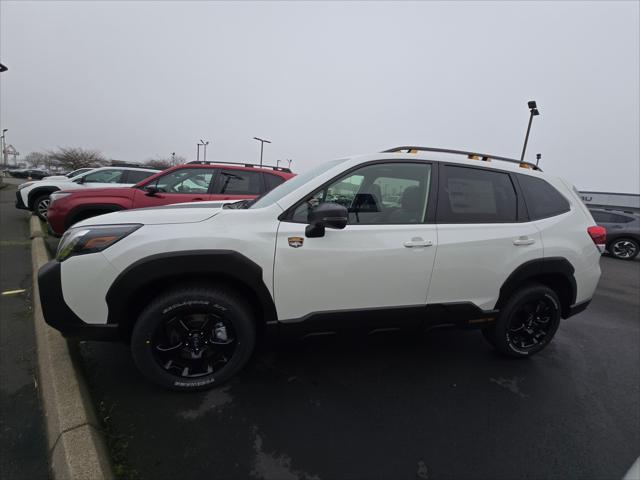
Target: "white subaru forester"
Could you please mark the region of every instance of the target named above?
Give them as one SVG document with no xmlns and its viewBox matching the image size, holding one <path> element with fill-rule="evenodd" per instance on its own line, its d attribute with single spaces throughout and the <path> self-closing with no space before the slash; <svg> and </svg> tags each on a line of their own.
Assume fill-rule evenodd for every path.
<svg viewBox="0 0 640 480">
<path fill-rule="evenodd" d="M 40 298 L 46 321 L 68 337 L 102 340 L 117 339 L 129 342 L 138 369 L 157 384 L 180 391 L 208 388 L 228 380 L 247 363 L 257 342 L 265 333 L 300 336 L 357 327 L 369 332 L 380 329 L 424 329 L 448 325 L 480 329 L 497 351 L 524 358 L 542 350 L 552 339 L 561 321 L 587 308 L 600 278 L 599 259 L 606 232 L 596 224 L 569 183 L 545 174 L 534 165 L 491 155 L 418 147 L 400 147 L 389 151 L 327 162 L 282 184 L 256 201 L 243 201 L 233 204 L 209 202 L 116 212 L 81 221 L 63 235 L 56 257 L 39 271 Z"/>
</svg>

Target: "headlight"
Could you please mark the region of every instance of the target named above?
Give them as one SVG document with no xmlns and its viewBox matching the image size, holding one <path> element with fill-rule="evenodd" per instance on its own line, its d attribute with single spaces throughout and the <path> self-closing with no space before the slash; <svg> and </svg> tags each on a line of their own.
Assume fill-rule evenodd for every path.
<svg viewBox="0 0 640 480">
<path fill-rule="evenodd" d="M 19 185 L 17 186 L 18 190 L 20 190 L 24 188 L 34 184 L 36 182 L 26 182 Z"/>
<path fill-rule="evenodd" d="M 55 202 L 53 201 L 56 201 L 71 195 L 71 193 L 61 193 L 55 192 L 51 194 L 50 195 L 50 202 L 49 206 Z"/>
<path fill-rule="evenodd" d="M 72 256 L 99 252 L 104 250 L 135 231 L 143 225 L 137 224 L 128 224 L 126 225 L 107 225 L 72 228 L 65 233 L 60 242 L 56 255 L 56 260 L 61 262 Z"/>
</svg>

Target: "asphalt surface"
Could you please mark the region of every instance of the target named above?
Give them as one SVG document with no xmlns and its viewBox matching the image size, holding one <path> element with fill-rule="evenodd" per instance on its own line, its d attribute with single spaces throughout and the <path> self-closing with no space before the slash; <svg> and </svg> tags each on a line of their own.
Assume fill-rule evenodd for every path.
<svg viewBox="0 0 640 480">
<path fill-rule="evenodd" d="M 493 352 L 478 331 L 439 331 L 412 337 L 395 335 L 350 339 L 321 339 L 287 344 L 258 352 L 244 373 L 228 384 L 210 392 L 185 394 L 167 392 L 151 384 L 137 372 L 126 345 L 94 342 L 80 342 L 79 350 L 96 408 L 104 424 L 116 471 L 121 478 L 152 479 L 250 478 L 267 479 L 480 479 L 546 478 L 621 479 L 640 452 L 640 262 L 625 262 L 602 257 L 603 277 L 590 309 L 564 322 L 552 344 L 542 353 L 528 360 L 505 359 Z M 55 249 L 55 239 L 47 243 Z"/>
<path fill-rule="evenodd" d="M 589 310 L 563 323 L 552 345 L 536 357 L 525 360 L 507 359 L 495 354 L 477 331 L 442 331 L 414 337 L 390 336 L 375 338 L 297 342 L 259 353 L 241 376 L 220 389 L 198 394 L 175 394 L 156 388 L 138 373 L 124 344 L 82 343 L 81 348 L 95 401 L 105 418 L 118 468 L 123 476 L 153 479 L 188 478 L 341 479 L 478 479 L 547 478 L 620 479 L 640 453 L 640 261 L 625 262 L 604 257 L 602 282 Z"/>
<path fill-rule="evenodd" d="M 4 479 L 40 479 L 49 477 L 48 455 L 42 409 L 37 388 L 37 368 L 31 302 L 31 264 L 28 213 L 14 209 L 15 186 L 8 186 L 0 191 L 0 292 L 21 290 L 25 291 L 8 295 L 0 294 L 0 477 Z"/>
</svg>

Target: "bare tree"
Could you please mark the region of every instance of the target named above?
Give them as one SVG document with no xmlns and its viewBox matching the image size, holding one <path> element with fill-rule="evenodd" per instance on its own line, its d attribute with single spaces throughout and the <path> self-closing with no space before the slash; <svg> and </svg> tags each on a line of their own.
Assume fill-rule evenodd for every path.
<svg viewBox="0 0 640 480">
<path fill-rule="evenodd" d="M 84 149 L 77 147 L 59 147 L 57 151 L 47 153 L 51 159 L 59 163 L 60 166 L 67 170 L 74 170 L 79 168 L 99 166 L 104 164 L 105 160 L 103 156 L 99 151 Z"/>
<path fill-rule="evenodd" d="M 31 152 L 25 156 L 23 160 L 32 168 L 38 168 L 41 166 L 44 168 L 49 169 L 51 166 L 51 160 L 48 154 L 40 152 Z"/>
</svg>

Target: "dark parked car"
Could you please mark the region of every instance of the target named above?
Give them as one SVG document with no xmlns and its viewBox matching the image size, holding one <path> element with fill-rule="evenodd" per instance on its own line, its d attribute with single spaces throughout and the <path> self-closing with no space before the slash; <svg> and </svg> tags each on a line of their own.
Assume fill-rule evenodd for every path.
<svg viewBox="0 0 640 480">
<path fill-rule="evenodd" d="M 41 179 L 50 175 L 48 171 L 37 169 L 20 169 L 18 170 L 9 170 L 9 174 L 13 177 L 18 178 Z"/>
<path fill-rule="evenodd" d="M 607 239 L 606 248 L 609 254 L 618 259 L 631 260 L 635 258 L 640 251 L 640 214 L 628 211 L 604 209 L 590 209 L 592 215 L 597 224 L 606 228 L 607 234 Z"/>
</svg>

